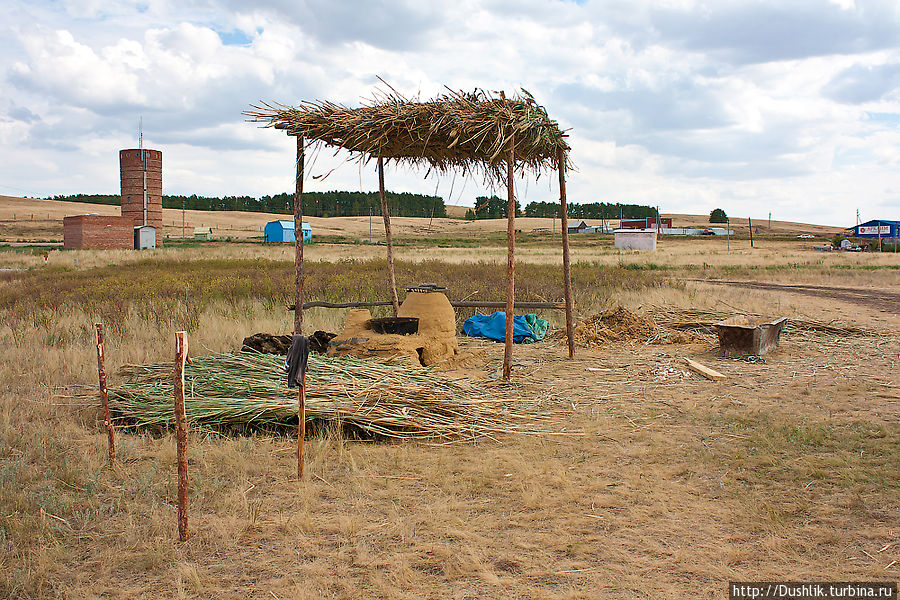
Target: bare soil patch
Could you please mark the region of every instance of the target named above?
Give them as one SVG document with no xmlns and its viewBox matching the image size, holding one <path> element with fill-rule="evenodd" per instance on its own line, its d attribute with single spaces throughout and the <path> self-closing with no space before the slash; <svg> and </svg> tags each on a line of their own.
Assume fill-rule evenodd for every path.
<svg viewBox="0 0 900 600">
<path fill-rule="evenodd" d="M 829 298 L 878 310 L 884 312 L 900 315 L 900 292 L 881 289 L 858 288 L 815 285 L 783 284 L 756 281 L 694 280 L 714 285 L 724 285 L 755 289 L 786 292 L 822 298 Z"/>
</svg>

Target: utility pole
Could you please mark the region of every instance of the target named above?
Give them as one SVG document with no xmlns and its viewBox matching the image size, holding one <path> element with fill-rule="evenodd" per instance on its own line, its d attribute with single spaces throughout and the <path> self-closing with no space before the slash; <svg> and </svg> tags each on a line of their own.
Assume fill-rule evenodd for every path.
<svg viewBox="0 0 900 600">
<path fill-rule="evenodd" d="M 881 222 L 879 219 L 878 224 L 878 244 L 879 252 L 883 251 L 882 250 L 882 245 L 881 226 Z"/>
<path fill-rule="evenodd" d="M 726 230 L 727 246 L 727 250 L 729 254 L 730 252 L 730 236 L 731 232 L 730 227 L 730 218 L 726 218 Z"/>
<path fill-rule="evenodd" d="M 752 249 L 754 246 L 753 242 L 753 238 L 752 221 L 750 217 L 748 217 L 748 222 L 750 237 L 750 245 Z"/>
<path fill-rule="evenodd" d="M 772 228 L 771 227 L 771 212 L 769 212 L 768 221 L 768 230 L 771 235 Z"/>
<path fill-rule="evenodd" d="M 182 200 L 182 240 L 186 239 L 185 238 L 185 199 L 183 195 Z"/>
</svg>

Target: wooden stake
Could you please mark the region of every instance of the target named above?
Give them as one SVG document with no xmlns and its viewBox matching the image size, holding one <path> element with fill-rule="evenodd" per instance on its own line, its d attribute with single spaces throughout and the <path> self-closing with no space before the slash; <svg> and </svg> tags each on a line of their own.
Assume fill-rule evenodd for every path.
<svg viewBox="0 0 900 600">
<path fill-rule="evenodd" d="M 304 280 L 303 265 L 303 237 L 302 222 L 303 218 L 302 203 L 303 180 L 304 174 L 304 139 L 302 135 L 298 135 L 297 140 L 295 182 L 294 205 L 295 260 L 295 295 L 294 334 L 300 334 L 302 329 L 303 289 Z"/>
<path fill-rule="evenodd" d="M 298 471 L 298 479 L 303 479 L 304 471 L 305 431 L 305 402 L 306 398 L 305 387 L 305 374 L 304 372 L 300 385 L 298 395 L 298 429 L 297 433 L 298 437 L 297 451 Z"/>
<path fill-rule="evenodd" d="M 108 458 L 110 466 L 114 465 L 115 457 L 115 439 L 114 430 L 112 425 L 108 401 L 108 395 L 105 368 L 105 360 L 103 342 L 103 333 L 104 327 L 102 323 L 96 323 L 95 325 L 97 332 L 97 346 L 98 368 L 99 384 L 105 424 L 108 435 Z"/>
<path fill-rule="evenodd" d="M 515 206 L 514 177 L 515 155 L 514 138 L 511 137 L 508 159 L 507 187 L 508 193 L 508 218 L 507 229 L 508 245 L 507 278 L 506 325 L 503 371 L 502 378 L 508 381 L 511 377 L 511 371 L 513 340 L 514 305 L 515 297 L 514 281 L 515 223 Z"/>
<path fill-rule="evenodd" d="M 566 332 L 570 359 L 574 359 L 575 353 L 573 315 L 573 296 L 572 292 L 568 233 L 567 222 L 567 204 L 565 174 L 566 157 L 563 149 L 559 147 L 557 157 L 560 192 L 562 239 L 563 265 L 564 275 L 566 318 Z"/>
<path fill-rule="evenodd" d="M 390 225 L 390 219 L 386 199 L 384 179 L 384 173 L 383 160 L 380 156 L 377 163 L 378 167 L 379 191 L 386 238 L 389 280 L 394 317 L 398 316 L 399 304 L 395 278 L 392 248 L 392 235 Z"/>
<path fill-rule="evenodd" d="M 185 358 L 188 352 L 188 344 L 186 331 L 179 331 L 175 333 L 176 342 L 174 383 L 177 456 L 178 488 L 178 521 L 179 539 L 183 542 L 187 540 L 189 536 L 188 526 L 187 503 L 188 476 L 186 450 L 187 442 L 187 428 L 185 412 L 184 381 L 184 374 Z"/>
</svg>

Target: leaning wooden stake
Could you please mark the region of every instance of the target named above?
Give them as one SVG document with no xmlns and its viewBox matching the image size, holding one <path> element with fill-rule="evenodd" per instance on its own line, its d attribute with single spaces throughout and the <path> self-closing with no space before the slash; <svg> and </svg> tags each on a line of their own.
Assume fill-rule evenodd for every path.
<svg viewBox="0 0 900 600">
<path fill-rule="evenodd" d="M 179 537 L 181 541 L 185 541 L 189 538 L 187 508 L 187 499 L 188 477 L 186 452 L 187 440 L 187 428 L 185 412 L 184 381 L 184 369 L 188 348 L 187 336 L 185 331 L 175 332 L 176 343 L 174 381 L 177 457 L 178 489 L 178 523 Z"/>
<path fill-rule="evenodd" d="M 108 458 L 110 466 L 114 465 L 115 457 L 115 439 L 114 430 L 112 425 L 108 401 L 108 395 L 105 368 L 105 361 L 103 341 L 103 333 L 104 327 L 102 323 L 96 323 L 95 325 L 97 332 L 97 351 L 99 383 L 101 398 L 105 424 L 108 436 Z"/>
<path fill-rule="evenodd" d="M 569 354 L 569 359 L 574 359 L 575 351 L 573 325 L 573 296 L 572 292 L 567 219 L 567 203 L 565 177 L 565 169 L 566 159 L 564 150 L 559 147 L 557 157 L 560 192 L 562 239 L 566 316 L 566 330 Z"/>
<path fill-rule="evenodd" d="M 380 156 L 378 159 L 378 173 L 380 198 L 385 231 L 387 250 L 387 258 L 391 298 L 394 316 L 397 316 L 399 309 L 399 304 L 395 278 L 395 275 L 392 250 L 392 235 L 390 225 L 390 219 L 387 206 L 385 189 L 383 160 Z"/>
<path fill-rule="evenodd" d="M 507 184 L 508 196 L 508 226 L 507 230 L 508 244 L 507 284 L 506 320 L 505 347 L 504 351 L 503 372 L 502 376 L 504 380 L 510 380 L 511 374 L 513 339 L 514 305 L 515 297 L 514 282 L 515 218 L 514 168 L 515 164 L 515 157 L 514 140 L 511 136 L 508 160 Z"/>
<path fill-rule="evenodd" d="M 294 334 L 300 334 L 302 327 L 302 313 L 303 305 L 302 301 L 304 280 L 303 263 L 303 237 L 302 222 L 303 218 L 302 203 L 304 168 L 304 137 L 298 135 L 297 139 L 294 206 L 295 261 L 295 295 Z"/>
</svg>

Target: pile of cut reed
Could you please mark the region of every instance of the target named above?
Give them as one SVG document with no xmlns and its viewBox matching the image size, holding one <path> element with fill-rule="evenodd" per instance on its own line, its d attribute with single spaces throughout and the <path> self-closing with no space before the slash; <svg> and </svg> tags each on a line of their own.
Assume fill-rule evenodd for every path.
<svg viewBox="0 0 900 600">
<path fill-rule="evenodd" d="M 394 438 L 437 438 L 443 440 L 469 439 L 508 433 L 542 434 L 551 432 L 557 422 L 541 405 L 543 401 L 509 397 L 512 387 L 495 383 L 477 384 L 449 380 L 428 369 L 390 364 L 381 361 L 310 355 L 307 374 L 306 421 L 335 422 L 357 428 L 372 435 Z M 192 363 L 185 366 L 185 409 L 189 422 L 212 427 L 253 425 L 279 427 L 297 423 L 297 389 L 288 389 L 281 356 L 246 352 L 192 358 Z M 173 395 L 173 362 L 145 365 L 126 365 L 119 373 L 126 383 L 109 388 L 109 401 L 117 424 L 140 427 L 170 427 L 174 422 Z"/>
</svg>

